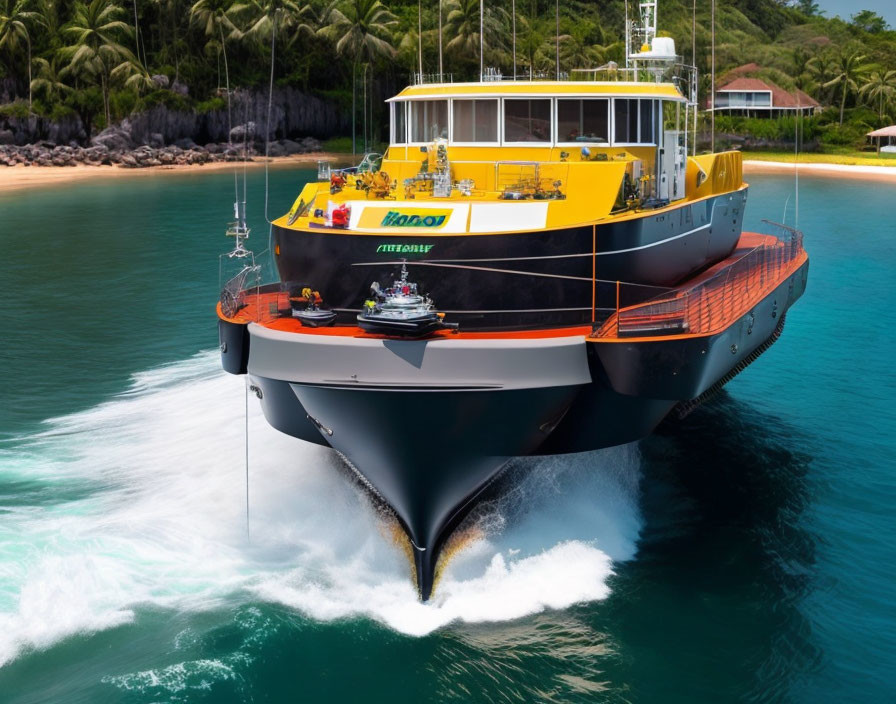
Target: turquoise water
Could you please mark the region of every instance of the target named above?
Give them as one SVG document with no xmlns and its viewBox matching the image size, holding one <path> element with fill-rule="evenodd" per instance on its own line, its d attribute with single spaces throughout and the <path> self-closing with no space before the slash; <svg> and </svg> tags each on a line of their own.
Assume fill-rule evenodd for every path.
<svg viewBox="0 0 896 704">
<path fill-rule="evenodd" d="M 233 185 L 231 175 L 197 173 L 117 180 L 0 195 L 5 331 L 0 355 L 5 373 L 0 408 L 0 702 L 279 702 L 283 701 L 496 702 L 827 702 L 896 700 L 895 520 L 896 378 L 893 368 L 896 323 L 894 185 L 802 177 L 799 218 L 812 259 L 808 292 L 791 312 L 782 339 L 711 404 L 642 443 L 580 456 L 518 461 L 515 489 L 485 510 L 478 535 L 451 562 L 431 605 L 416 603 L 408 565 L 383 523 L 328 451 L 276 434 L 249 403 L 251 541 L 246 539 L 242 380 L 219 372 L 213 309 Z M 747 225 L 766 217 L 793 223 L 792 177 L 753 177 Z M 271 213 L 285 211 L 309 171 L 272 170 Z M 248 175 L 254 249 L 265 250 L 262 172 Z"/>
</svg>

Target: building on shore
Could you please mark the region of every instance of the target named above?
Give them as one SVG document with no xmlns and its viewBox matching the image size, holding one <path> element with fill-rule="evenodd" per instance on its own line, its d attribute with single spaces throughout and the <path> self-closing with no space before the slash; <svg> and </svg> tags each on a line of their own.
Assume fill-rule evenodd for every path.
<svg viewBox="0 0 896 704">
<path fill-rule="evenodd" d="M 745 75 L 760 70 L 756 64 L 749 64 L 733 70 L 728 74 L 728 80 L 716 89 L 714 104 L 708 108 L 719 114 L 747 117 L 772 118 L 801 114 L 806 117 L 820 111 L 821 107 L 817 101 L 801 90 L 788 91 L 769 80 Z"/>
</svg>

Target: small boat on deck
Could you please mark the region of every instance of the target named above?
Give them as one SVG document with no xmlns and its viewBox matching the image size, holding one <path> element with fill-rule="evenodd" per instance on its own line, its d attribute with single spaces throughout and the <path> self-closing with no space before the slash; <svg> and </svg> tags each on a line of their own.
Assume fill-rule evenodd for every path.
<svg viewBox="0 0 896 704">
<path fill-rule="evenodd" d="M 457 329 L 457 325 L 444 322 L 445 314 L 436 310 L 431 299 L 418 293 L 418 287 L 416 283 L 408 281 L 407 261 L 403 261 L 399 279 L 393 282 L 393 286 L 383 290 L 376 281 L 371 287 L 372 298 L 366 300 L 363 311 L 357 317 L 359 327 L 368 333 L 402 337 L 420 338 L 442 329 Z"/>
<path fill-rule="evenodd" d="M 297 319 L 305 326 L 314 328 L 332 325 L 335 321 L 337 316 L 335 312 L 321 308 L 322 298 L 319 292 L 313 290 L 309 287 L 304 287 L 299 296 L 290 296 L 289 300 L 293 318 Z"/>
</svg>

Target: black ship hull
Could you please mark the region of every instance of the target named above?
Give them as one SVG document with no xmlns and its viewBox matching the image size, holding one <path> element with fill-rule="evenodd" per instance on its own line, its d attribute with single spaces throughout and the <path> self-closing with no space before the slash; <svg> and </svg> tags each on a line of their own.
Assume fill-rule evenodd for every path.
<svg viewBox="0 0 896 704">
<path fill-rule="evenodd" d="M 353 324 L 373 281 L 389 281 L 404 258 L 413 278 L 462 331 L 534 328 L 589 324 L 615 304 L 615 281 L 642 285 L 645 299 L 655 294 L 649 287 L 674 285 L 731 253 L 741 234 L 747 187 L 739 190 L 651 213 L 643 212 L 628 220 L 559 229 L 482 235 L 368 234 L 328 228 L 299 230 L 273 225 L 273 233 L 277 267 L 282 281 L 319 290 L 329 307 L 338 314 L 336 324 Z M 405 244 L 418 253 L 394 251 Z"/>
<path fill-rule="evenodd" d="M 481 492 L 497 476 L 510 457 L 529 454 L 561 454 L 594 450 L 644 438 L 679 404 L 692 402 L 726 381 L 777 338 L 784 314 L 806 289 L 808 259 L 739 318 L 715 334 L 606 342 L 591 336 L 575 335 L 547 340 L 466 339 L 392 340 L 281 333 L 250 324 L 248 372 L 268 422 L 276 429 L 303 440 L 333 447 L 347 459 L 371 490 L 391 508 L 411 541 L 421 598 L 431 595 L 441 546 Z M 232 343 L 223 354 L 226 369 L 237 369 L 246 351 Z M 221 341 L 241 339 L 227 321 L 221 321 Z"/>
</svg>

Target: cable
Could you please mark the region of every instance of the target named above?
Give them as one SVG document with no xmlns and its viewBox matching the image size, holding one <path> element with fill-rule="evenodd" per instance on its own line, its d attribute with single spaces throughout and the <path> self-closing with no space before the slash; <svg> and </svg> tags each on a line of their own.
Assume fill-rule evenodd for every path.
<svg viewBox="0 0 896 704">
<path fill-rule="evenodd" d="M 247 374 L 245 385 L 245 434 L 244 438 L 245 452 L 245 484 L 246 506 L 246 529 L 247 541 L 250 541 L 249 484 L 249 434 L 248 411 L 249 379 Z"/>
<path fill-rule="evenodd" d="M 271 63 L 269 85 L 269 95 L 266 122 L 265 139 L 265 219 L 270 224 L 271 222 L 268 211 L 269 191 L 269 154 L 270 132 L 270 119 L 272 107 L 272 98 L 274 74 L 275 50 L 276 13 L 272 20 L 271 55 Z"/>
</svg>

